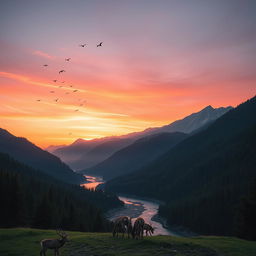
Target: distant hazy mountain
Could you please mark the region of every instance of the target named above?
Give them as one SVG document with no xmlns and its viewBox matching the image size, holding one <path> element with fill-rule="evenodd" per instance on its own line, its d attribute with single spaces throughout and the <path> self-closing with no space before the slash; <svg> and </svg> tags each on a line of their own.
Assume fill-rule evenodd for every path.
<svg viewBox="0 0 256 256">
<path fill-rule="evenodd" d="M 163 127 L 149 128 L 143 131 L 139 132 L 132 133 L 120 136 L 107 137 L 98 139 L 88 140 L 79 139 L 70 145 L 51 151 L 53 154 L 61 158 L 61 159 L 75 170 L 82 170 L 90 168 L 100 163 L 105 160 L 113 154 L 119 150 L 129 145 L 138 139 L 146 136 L 155 134 L 159 133 L 174 132 L 178 132 L 189 133 L 199 129 L 204 126 L 206 126 L 231 109 L 233 107 L 219 108 L 214 109 L 210 105 L 202 110 L 196 113 L 191 114 L 183 119 L 176 121 Z"/>
<path fill-rule="evenodd" d="M 14 136 L 7 131 L 0 128 L 0 152 L 6 153 L 15 159 L 43 172 L 58 179 L 65 181 L 69 183 L 79 183 L 85 180 L 81 175 L 74 172 L 65 164 L 58 158 L 48 152 L 43 150 L 30 142 L 27 139 Z"/>
<path fill-rule="evenodd" d="M 45 148 L 44 150 L 45 150 L 51 153 L 56 150 L 60 148 L 67 146 L 63 144 L 64 145 L 51 145 Z"/>
<path fill-rule="evenodd" d="M 106 137 L 106 138 L 90 140 L 90 141 L 79 139 L 69 146 L 55 150 L 53 153 L 58 156 L 70 166 L 75 170 L 80 170 L 85 168 L 89 168 L 103 161 L 120 149 L 128 145 L 134 141 L 128 138 L 110 137 Z"/>
<path fill-rule="evenodd" d="M 97 176 L 102 176 L 106 180 L 119 176 L 130 173 L 140 168 L 145 165 L 154 160 L 161 155 L 181 141 L 188 136 L 187 135 L 179 132 L 173 133 L 163 133 L 146 136 L 136 141 L 130 145 L 118 151 L 104 161 L 93 167 L 81 172 L 84 173 L 89 174 Z"/>
<path fill-rule="evenodd" d="M 160 208 L 160 213 L 168 219 L 170 224 L 181 225 L 189 227 L 194 231 L 209 234 L 232 234 L 235 219 L 234 216 L 236 207 L 239 202 L 239 198 L 246 193 L 251 181 L 256 177 L 256 149 L 256 96 L 250 100 L 242 104 L 220 117 L 205 129 L 185 139 L 153 162 L 133 173 L 110 180 L 106 185 L 106 189 L 117 192 L 156 198 L 164 201 L 168 204 Z"/>
</svg>

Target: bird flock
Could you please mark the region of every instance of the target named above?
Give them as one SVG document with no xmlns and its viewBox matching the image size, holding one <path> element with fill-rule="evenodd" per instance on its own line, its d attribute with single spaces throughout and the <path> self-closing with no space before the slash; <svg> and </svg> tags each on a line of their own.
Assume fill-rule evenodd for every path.
<svg viewBox="0 0 256 256">
<path fill-rule="evenodd" d="M 58 88 L 68 89 L 66 88 L 72 89 L 72 93 L 76 93 L 80 91 L 79 90 L 74 88 L 73 85 L 68 85 L 66 86 L 60 85 L 59 84 L 55 86 Z M 61 79 L 55 79 L 51 81 L 55 83 L 55 84 L 60 83 L 64 84 L 67 82 L 65 81 L 61 81 Z M 79 103 L 78 106 L 81 107 L 82 107 L 85 105 L 86 101 L 87 100 L 79 99 Z M 66 72 L 66 70 L 62 69 L 58 71 L 59 76 L 60 75 Z M 66 63 L 71 61 L 71 58 L 69 57 L 64 59 Z M 103 42 L 100 42 L 100 43 L 95 46 L 97 47 L 102 47 Z M 55 98 L 53 101 L 57 103 L 59 102 L 60 98 Z M 81 44 L 78 46 L 84 48 L 88 44 Z M 55 95 L 56 91 L 52 90 L 48 92 Z M 44 64 L 43 67 L 46 68 L 50 66 L 48 64 Z M 65 92 L 65 96 L 66 95 L 70 94 L 70 92 Z M 35 100 L 38 102 L 39 102 L 43 101 L 40 99 Z M 75 109 L 74 112 L 78 112 L 79 110 L 79 108 L 77 109 Z M 70 136 L 73 133 L 69 133 Z"/>
<path fill-rule="evenodd" d="M 70 88 L 68 89 L 73 89 L 72 92 L 73 93 L 79 92 L 79 90 L 74 88 L 73 85 L 69 85 L 65 86 L 61 85 L 58 84 L 56 87 L 65 89 Z M 83 107 L 85 105 L 86 101 L 86 100 L 79 99 L 80 103 L 79 102 L 79 107 Z M 51 81 L 57 84 L 59 81 L 59 83 L 65 84 L 66 82 L 67 81 L 63 81 L 56 79 L 55 79 Z M 66 70 L 62 69 L 58 71 L 59 75 L 60 75 L 66 72 Z M 95 46 L 97 47 L 101 47 L 103 43 L 104 42 L 100 42 L 100 43 Z M 71 58 L 66 58 L 64 59 L 66 62 L 70 62 Z M 60 99 L 59 98 L 55 98 L 54 100 L 56 103 L 59 102 Z M 80 44 L 79 47 L 83 47 L 83 48 L 88 44 Z M 47 68 L 49 66 L 48 64 L 44 64 L 43 67 Z M 49 92 L 53 94 L 56 92 L 53 90 L 52 90 Z M 65 96 L 66 95 L 70 94 L 70 92 L 65 92 Z M 39 102 L 43 101 L 40 99 L 35 100 Z M 77 112 L 80 110 L 78 109 L 73 110 L 76 112 Z"/>
</svg>

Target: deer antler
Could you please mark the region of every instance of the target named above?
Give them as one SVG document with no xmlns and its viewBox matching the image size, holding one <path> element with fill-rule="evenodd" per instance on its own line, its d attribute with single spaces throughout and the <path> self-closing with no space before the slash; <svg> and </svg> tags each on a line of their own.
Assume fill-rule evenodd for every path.
<svg viewBox="0 0 256 256">
<path fill-rule="evenodd" d="M 56 232 L 59 236 L 64 237 L 66 237 L 67 236 L 65 232 L 61 229 L 57 229 Z"/>
</svg>

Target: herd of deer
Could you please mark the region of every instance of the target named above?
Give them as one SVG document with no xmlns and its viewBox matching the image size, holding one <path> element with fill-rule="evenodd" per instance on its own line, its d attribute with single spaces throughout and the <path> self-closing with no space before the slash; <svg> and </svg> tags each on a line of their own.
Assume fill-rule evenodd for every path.
<svg viewBox="0 0 256 256">
<path fill-rule="evenodd" d="M 137 239 L 143 238 L 144 231 L 146 231 L 146 236 L 150 235 L 151 236 L 154 232 L 154 228 L 149 224 L 145 223 L 144 219 L 140 217 L 135 220 L 134 225 L 132 225 L 132 223 L 131 218 L 130 218 L 127 216 L 120 216 L 122 217 L 118 217 L 114 222 L 113 233 L 112 233 L 114 238 L 116 235 L 118 238 L 118 234 L 121 233 L 124 238 L 124 234 L 127 233 L 128 237 L 132 236 L 132 238 Z"/>
<path fill-rule="evenodd" d="M 150 235 L 151 236 L 154 232 L 154 228 L 149 224 L 145 223 L 144 219 L 142 218 L 137 218 L 134 223 L 134 225 L 132 225 L 132 223 L 131 219 L 127 216 L 121 216 L 116 219 L 113 224 L 113 237 L 118 237 L 119 232 L 124 238 L 124 234 L 127 233 L 128 237 L 132 236 L 132 238 L 137 239 L 143 238 L 144 231 L 146 231 L 146 236 Z M 50 249 L 54 250 L 54 254 L 55 256 L 59 255 L 59 249 L 64 246 L 64 245 L 68 240 L 68 236 L 64 231 L 60 230 L 56 230 L 57 234 L 61 237 L 58 239 L 45 239 L 41 241 L 41 247 L 40 256 L 46 256 L 46 252 L 49 248 Z"/>
</svg>

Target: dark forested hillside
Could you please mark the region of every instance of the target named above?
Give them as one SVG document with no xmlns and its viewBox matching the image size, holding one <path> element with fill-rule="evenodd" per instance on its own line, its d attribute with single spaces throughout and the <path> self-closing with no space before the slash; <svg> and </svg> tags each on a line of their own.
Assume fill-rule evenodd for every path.
<svg viewBox="0 0 256 256">
<path fill-rule="evenodd" d="M 163 200 L 168 204 L 161 207 L 160 212 L 162 215 L 166 216 L 171 224 L 183 225 L 190 228 L 195 231 L 210 234 L 232 234 L 233 220 L 235 208 L 241 195 L 247 193 L 250 180 L 256 177 L 256 160 L 255 156 L 256 140 L 256 96 L 250 100 L 242 104 L 235 109 L 230 111 L 221 117 L 206 129 L 186 139 L 170 150 L 164 155 L 148 166 L 133 174 L 117 178 L 107 183 L 106 188 L 113 191 L 153 197 Z"/>
<path fill-rule="evenodd" d="M 0 217 L 0 227 L 12 227 L 21 226 L 43 228 L 55 228 L 60 227 L 69 230 L 94 231 L 103 231 L 109 229 L 109 223 L 103 217 L 101 212 L 112 207 L 122 205 L 116 196 L 98 191 L 95 192 L 87 190 L 76 185 L 71 185 L 60 182 L 13 159 L 7 155 L 0 153 L 0 202 L 1 206 Z"/>
<path fill-rule="evenodd" d="M 130 173 L 140 168 L 145 165 L 154 160 L 159 156 L 167 151 L 188 136 L 183 133 L 177 132 L 175 133 L 163 133 L 147 136 L 136 141 L 132 144 L 120 150 L 104 161 L 97 165 L 92 168 L 82 171 L 83 173 L 101 176 L 106 180 L 119 176 Z"/>
<path fill-rule="evenodd" d="M 57 157 L 53 155 L 48 152 L 43 150 L 30 142 L 26 139 L 17 137 L 11 134 L 7 131 L 3 129 L 0 129 L 0 152 L 7 153 L 15 159 L 43 172 L 57 179 L 70 183 L 78 184 L 84 181 L 83 176 L 76 173 L 72 170 Z"/>
</svg>

